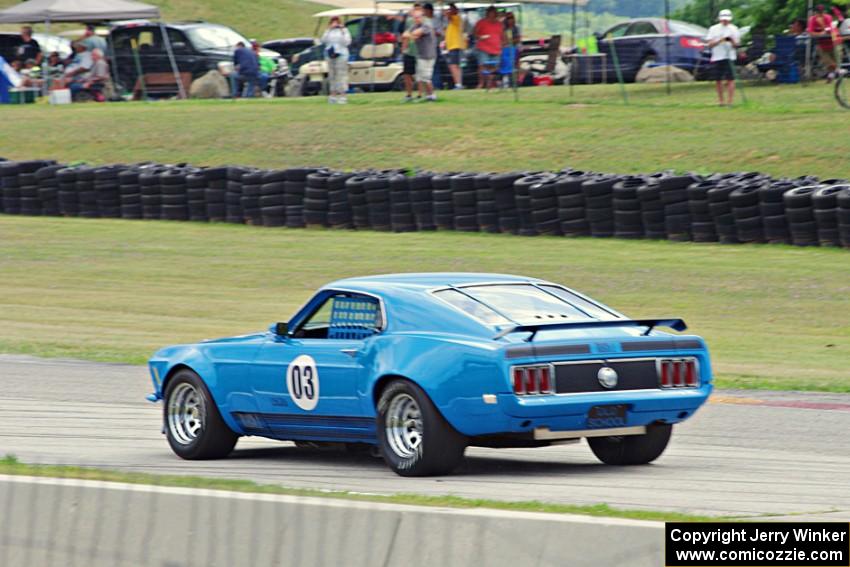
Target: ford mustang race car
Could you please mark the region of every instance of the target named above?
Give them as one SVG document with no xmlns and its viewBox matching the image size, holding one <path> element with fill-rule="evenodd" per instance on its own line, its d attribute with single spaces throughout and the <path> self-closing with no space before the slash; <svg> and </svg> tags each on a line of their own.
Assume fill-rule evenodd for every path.
<svg viewBox="0 0 850 567">
<path fill-rule="evenodd" d="M 228 456 L 240 436 L 251 435 L 300 442 L 347 444 L 351 448 L 375 446 L 393 471 L 404 476 L 447 474 L 460 464 L 467 446 L 502 447 L 538 447 L 587 439 L 593 453 L 603 462 L 614 466 L 650 463 L 663 453 L 674 425 L 693 415 L 711 393 L 711 365 L 704 341 L 699 337 L 660 332 L 657 327 L 686 330 L 682 319 L 633 319 L 563 286 L 533 278 L 508 275 L 463 273 L 429 273 L 373 276 L 339 280 L 320 289 L 289 321 L 272 324 L 267 332 L 163 348 L 148 362 L 154 386 L 150 401 L 164 400 L 164 432 L 173 451 L 184 459 L 208 459 Z"/>
</svg>

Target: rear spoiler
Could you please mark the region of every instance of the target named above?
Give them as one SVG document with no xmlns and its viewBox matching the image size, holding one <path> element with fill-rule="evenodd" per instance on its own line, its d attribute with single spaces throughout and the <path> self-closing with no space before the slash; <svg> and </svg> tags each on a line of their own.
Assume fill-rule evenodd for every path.
<svg viewBox="0 0 850 567">
<path fill-rule="evenodd" d="M 530 343 L 539 331 L 543 330 L 566 329 L 593 328 L 618 327 L 647 327 L 646 331 L 642 333 L 645 337 L 657 326 L 667 327 L 680 332 L 686 330 L 687 326 L 682 319 L 642 319 L 638 320 L 620 320 L 586 321 L 556 323 L 546 324 L 547 323 L 524 325 L 517 325 L 500 331 L 493 339 L 497 340 L 509 334 L 520 332 L 529 332 L 532 334 L 525 340 Z"/>
</svg>

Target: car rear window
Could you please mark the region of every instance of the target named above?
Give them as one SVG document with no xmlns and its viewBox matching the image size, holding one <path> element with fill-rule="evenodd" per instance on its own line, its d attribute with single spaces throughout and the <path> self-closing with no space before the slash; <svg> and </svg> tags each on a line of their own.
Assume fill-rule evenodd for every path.
<svg viewBox="0 0 850 567">
<path fill-rule="evenodd" d="M 670 21 L 669 25 L 671 33 L 699 37 L 703 37 L 707 35 L 708 31 L 707 29 L 700 26 L 683 22 Z"/>
<path fill-rule="evenodd" d="M 602 319 L 617 319 L 617 315 L 587 300 L 557 286 L 550 285 L 536 286 L 528 284 L 507 284 L 505 285 L 492 285 L 470 286 L 459 289 L 448 289 L 435 292 L 435 295 L 470 315 L 486 323 L 495 325 L 516 322 L 527 324 L 533 323 L 562 322 L 573 320 Z"/>
</svg>

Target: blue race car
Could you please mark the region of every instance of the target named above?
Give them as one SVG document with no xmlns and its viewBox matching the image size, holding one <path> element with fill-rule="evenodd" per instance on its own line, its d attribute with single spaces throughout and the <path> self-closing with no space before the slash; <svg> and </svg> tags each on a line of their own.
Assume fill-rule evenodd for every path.
<svg viewBox="0 0 850 567">
<path fill-rule="evenodd" d="M 645 464 L 659 457 L 670 440 L 672 425 L 692 416 L 712 392 L 710 358 L 702 338 L 659 332 L 656 327 L 686 330 L 682 319 L 633 320 L 564 286 L 533 278 L 498 274 L 430 273 L 373 276 L 340 280 L 323 287 L 287 322 L 272 324 L 267 332 L 163 348 L 148 362 L 155 390 L 150 401 L 164 400 L 164 432 L 173 451 L 184 459 L 208 459 L 228 456 L 240 436 L 251 435 L 300 442 L 345 444 L 351 448 L 376 446 L 393 472 L 406 476 L 447 474 L 460 465 L 466 446 L 501 447 L 537 447 L 586 439 L 595 455 L 605 463 L 615 465 Z"/>
</svg>

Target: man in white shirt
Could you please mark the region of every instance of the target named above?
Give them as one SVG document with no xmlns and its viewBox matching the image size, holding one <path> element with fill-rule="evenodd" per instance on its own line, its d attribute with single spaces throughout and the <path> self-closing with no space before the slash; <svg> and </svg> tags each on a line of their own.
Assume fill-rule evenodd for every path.
<svg viewBox="0 0 850 567">
<path fill-rule="evenodd" d="M 706 37 L 707 43 L 711 50 L 711 63 L 716 81 L 716 87 L 720 106 L 732 105 L 735 88 L 733 65 L 736 59 L 736 48 L 740 43 L 740 33 L 737 27 L 731 23 L 732 19 L 732 14 L 730 10 L 724 9 L 719 12 L 718 18 L 719 22 L 711 27 Z"/>
</svg>

